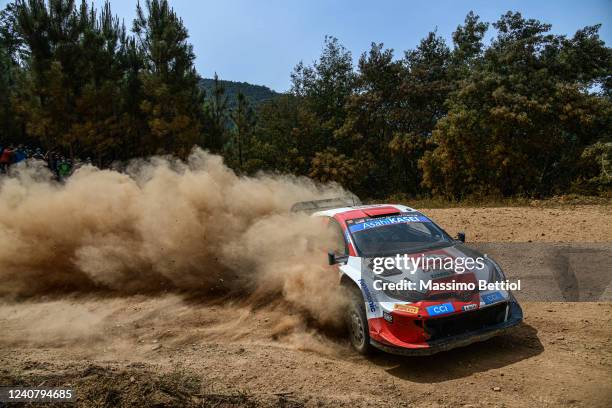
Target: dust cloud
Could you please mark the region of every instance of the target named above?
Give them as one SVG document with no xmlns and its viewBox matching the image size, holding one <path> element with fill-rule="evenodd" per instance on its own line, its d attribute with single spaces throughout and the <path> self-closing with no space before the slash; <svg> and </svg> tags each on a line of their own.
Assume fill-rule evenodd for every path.
<svg viewBox="0 0 612 408">
<path fill-rule="evenodd" d="M 288 211 L 292 203 L 347 194 L 340 187 L 333 185 L 319 185 L 305 178 L 271 175 L 240 177 L 224 165 L 220 157 L 195 149 L 186 161 L 158 157 L 131 163 L 123 171 L 103 170 L 90 166 L 81 167 L 63 184 L 55 182 L 41 164 L 18 167 L 11 177 L 0 178 L 0 298 L 14 300 L 48 295 L 105 293 L 128 294 L 138 293 L 185 292 L 205 298 L 222 294 L 240 296 L 258 301 L 281 298 L 323 324 L 331 323 L 338 318 L 342 302 L 337 290 L 337 276 L 325 263 L 325 252 L 330 246 L 331 238 L 323 221 L 304 214 L 295 214 Z"/>
</svg>

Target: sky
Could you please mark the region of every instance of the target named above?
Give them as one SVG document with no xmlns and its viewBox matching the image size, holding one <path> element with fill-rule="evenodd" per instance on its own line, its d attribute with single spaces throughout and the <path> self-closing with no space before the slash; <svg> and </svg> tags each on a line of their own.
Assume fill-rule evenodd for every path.
<svg viewBox="0 0 612 408">
<path fill-rule="evenodd" d="M 403 51 L 414 48 L 427 33 L 434 29 L 450 43 L 452 33 L 471 9 L 484 20 L 492 22 L 508 10 L 520 11 L 524 17 L 537 19 L 552 24 L 553 33 L 572 35 L 583 26 L 603 23 L 599 34 L 609 47 L 612 42 L 612 0 L 543 0 L 537 1 L 511 0 L 417 0 L 224 0 L 170 0 L 171 5 L 183 20 L 189 32 L 196 56 L 196 68 L 202 77 L 212 77 L 215 72 L 223 79 L 265 85 L 277 91 L 287 91 L 290 86 L 290 74 L 294 66 L 301 60 L 308 64 L 317 59 L 321 52 L 325 35 L 335 36 L 352 53 L 355 60 L 375 42 L 383 42 L 386 47 L 395 49 L 397 58 L 403 56 Z M 135 13 L 136 0 L 111 0 L 112 11 L 125 21 L 129 29 Z M 93 0 L 99 7 L 105 0 Z M 0 5 L 4 6 L 9 0 L 0 0 Z"/>
</svg>

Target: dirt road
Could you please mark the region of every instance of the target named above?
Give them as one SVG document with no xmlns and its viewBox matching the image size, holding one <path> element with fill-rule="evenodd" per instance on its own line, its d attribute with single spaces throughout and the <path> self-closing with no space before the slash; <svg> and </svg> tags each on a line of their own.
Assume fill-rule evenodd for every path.
<svg viewBox="0 0 612 408">
<path fill-rule="evenodd" d="M 524 290 L 517 294 L 525 309 L 525 323 L 511 334 L 426 358 L 404 358 L 380 354 L 366 359 L 354 353 L 340 336 L 319 333 L 279 302 L 255 307 L 228 301 L 204 302 L 171 294 L 154 296 L 50 298 L 0 304 L 0 384 L 73 385 L 83 406 L 115 406 L 145 403 L 160 406 L 381 406 L 458 407 L 609 406 L 612 402 L 612 304 L 610 300 L 611 210 L 607 207 L 561 209 L 457 209 L 425 211 L 451 232 L 465 229 L 474 246 L 498 258 L 510 279 L 522 278 Z M 583 220 L 580 229 L 567 220 Z M 484 227 L 477 221 L 484 216 L 488 225 Z"/>
</svg>

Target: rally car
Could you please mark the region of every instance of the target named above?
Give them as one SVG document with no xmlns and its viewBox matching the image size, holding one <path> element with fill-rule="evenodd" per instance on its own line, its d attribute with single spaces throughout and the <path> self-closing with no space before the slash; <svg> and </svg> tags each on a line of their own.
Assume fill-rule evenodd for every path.
<svg viewBox="0 0 612 408">
<path fill-rule="evenodd" d="M 464 245 L 466 235 L 460 232 L 455 240 L 425 215 L 407 206 L 390 204 L 362 205 L 354 197 L 296 203 L 291 210 L 309 212 L 314 216 L 323 218 L 336 238 L 334 246 L 328 254 L 329 264 L 338 269 L 342 286 L 346 288 L 351 300 L 346 313 L 346 322 L 352 344 L 359 353 L 366 354 L 376 348 L 390 353 L 406 355 L 427 355 L 484 340 L 503 333 L 520 323 L 523 317 L 522 309 L 510 291 L 498 288 L 506 281 L 503 271 L 494 260 Z M 390 268 L 380 268 L 383 259 L 398 259 L 400 255 L 411 260 L 411 264 L 389 264 Z M 449 269 L 434 261 L 431 268 L 432 259 L 457 261 Z M 459 259 L 480 260 L 480 264 L 472 262 L 468 267 L 456 268 L 460 264 L 468 266 Z"/>
</svg>

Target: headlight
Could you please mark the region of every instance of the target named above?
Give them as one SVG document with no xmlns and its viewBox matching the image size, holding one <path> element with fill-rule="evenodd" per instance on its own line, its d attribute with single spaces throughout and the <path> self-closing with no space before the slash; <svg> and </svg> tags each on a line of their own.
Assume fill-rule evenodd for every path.
<svg viewBox="0 0 612 408">
<path fill-rule="evenodd" d="M 494 261 L 490 258 L 489 259 L 490 263 L 491 261 L 492 266 L 489 277 L 489 282 L 501 282 L 506 280 L 505 274 L 504 273 L 500 266 Z"/>
</svg>

